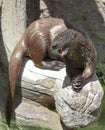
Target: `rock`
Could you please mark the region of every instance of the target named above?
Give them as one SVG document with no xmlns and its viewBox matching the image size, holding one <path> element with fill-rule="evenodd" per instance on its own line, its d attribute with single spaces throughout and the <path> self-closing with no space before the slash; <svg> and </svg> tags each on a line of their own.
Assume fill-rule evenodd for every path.
<svg viewBox="0 0 105 130">
<path fill-rule="evenodd" d="M 83 88 L 80 92 L 76 92 L 71 88 L 73 87 L 67 84 L 68 80 L 65 79 L 65 81 L 61 80 L 63 81 L 57 79 L 54 87 L 56 92 L 55 93 L 55 97 L 54 95 L 56 107 L 57 111 L 59 114 L 61 118 L 61 119 L 68 128 L 72 128 L 79 127 L 87 126 L 90 123 L 98 119 L 99 115 L 100 115 L 101 101 L 104 93 L 100 83 L 96 75 L 92 75 L 94 76 L 90 79 L 90 81 L 85 84 Z"/>
<path fill-rule="evenodd" d="M 66 72 L 65 68 L 64 68 L 59 71 L 43 70 L 34 66 L 34 63 L 30 60 L 29 59 L 26 63 L 22 76 L 22 80 L 27 81 L 27 79 L 28 77 L 32 86 L 33 83 L 33 87 L 27 87 L 27 82 L 25 82 L 25 86 L 21 85 L 26 89 L 27 89 L 31 90 L 31 94 L 34 93 L 32 100 L 37 101 L 44 104 L 49 104 L 48 106 L 51 106 L 51 102 L 50 105 L 47 101 L 49 98 L 50 97 L 54 97 L 55 101 L 56 108 L 59 115 L 60 115 L 61 119 L 66 126 L 70 128 L 76 127 L 85 126 L 94 121 L 97 119 L 98 119 L 100 112 L 101 102 L 103 95 L 103 90 L 99 81 L 96 75 L 95 75 L 90 79 L 89 80 L 91 81 L 86 81 L 85 85 L 81 91 L 79 92 L 75 92 L 70 85 L 70 82 L 68 78 L 66 78 Z M 36 92 L 40 94 L 40 96 L 35 96 Z M 50 96 L 46 98 L 45 97 L 41 95 L 45 95 Z M 54 103 L 54 100 L 51 101 Z M 33 80 L 34 77 L 34 82 Z M 35 99 L 33 98 L 36 97 Z"/>
<path fill-rule="evenodd" d="M 21 104 L 17 107 L 15 111 L 16 113 L 16 122 L 19 126 L 19 124 L 21 125 L 25 125 L 25 127 L 27 123 L 27 126 L 36 126 L 44 128 L 50 128 L 52 130 L 63 130 L 61 125 L 59 116 L 55 112 L 51 111 L 44 107 L 39 104 L 27 99 L 23 98 Z"/>
<path fill-rule="evenodd" d="M 21 88 L 17 86 L 18 90 L 17 93 L 18 95 L 15 101 L 15 111 L 16 109 L 14 116 L 16 120 L 17 124 L 23 125 L 24 124 L 28 125 L 33 125 L 37 126 L 41 124 L 42 127 L 45 127 L 50 128 L 54 130 L 61 130 L 63 129 L 61 126 L 60 120 L 69 128 L 77 127 L 81 126 L 85 126 L 99 118 L 98 117 L 100 112 L 101 100 L 103 96 L 103 90 L 100 84 L 96 75 L 95 75 L 91 78 L 90 82 L 86 83 L 86 84 L 80 92 L 75 92 L 69 84 L 70 84 L 69 80 L 66 78 L 66 72 L 65 68 L 64 68 L 59 71 L 43 70 L 34 66 L 34 63 L 30 60 L 25 60 L 25 65 L 23 62 L 23 67 L 21 68 L 23 73 L 18 77 L 21 77 L 21 83 L 19 79 L 18 82 L 18 86 L 20 82 L 21 84 Z M 9 86 L 3 82 L 0 88 L 1 90 L 0 106 L 2 109 L 2 113 L 3 113 L 5 106 L 6 97 L 6 93 L 4 97 L 4 93 L 7 91 L 5 85 Z M 50 108 L 54 108 L 54 101 L 55 103 L 58 114 L 55 113 L 40 105 L 34 102 L 37 102 L 45 106 Z M 7 79 L 7 75 L 4 73 L 5 67 L 4 69 L 0 71 L 1 77 L 2 75 L 1 82 L 2 80 L 3 79 Z M 67 128 L 66 128 L 63 130 L 67 130 Z M 26 97 L 24 98 L 21 97 Z M 26 122 L 31 122 L 29 123 Z"/>
<path fill-rule="evenodd" d="M 24 61 L 23 66 L 24 67 L 22 67 L 20 72 L 24 72 L 22 74 L 20 73 L 19 77 L 21 77 L 21 82 L 19 78 L 18 82 L 18 86 L 20 86 L 20 81 L 21 83 L 21 88 L 19 87 L 17 87 L 17 93 L 20 95 L 22 92 L 22 96 L 26 98 L 30 99 L 39 103 L 49 108 L 54 108 L 55 104 L 54 101 L 55 103 L 53 96 L 55 92 L 54 91 L 54 85 L 56 81 L 56 79 L 62 79 L 64 76 L 64 72 L 66 76 L 66 74 L 65 70 L 57 71 L 45 70 L 35 67 L 35 66 L 32 60 L 27 60 L 27 57 Z"/>
<path fill-rule="evenodd" d="M 48 16 L 54 17 L 58 17 L 64 19 L 67 23 L 72 25 L 80 30 L 84 32 L 90 36 L 97 49 L 99 57 L 98 56 L 98 60 L 101 62 L 104 62 L 105 60 L 105 50 L 104 52 L 105 45 L 104 43 L 105 39 L 105 0 L 86 0 L 88 1 L 82 0 L 62 0 L 50 0 L 52 1 L 46 0 L 40 0 L 41 2 L 40 6 L 41 12 L 40 17 L 50 17 Z"/>
<path fill-rule="evenodd" d="M 54 91 L 54 84 L 56 83 L 56 79 L 60 79 L 61 80 L 66 75 L 65 70 L 65 68 L 60 71 L 43 70 L 34 66 L 34 63 L 31 61 L 33 60 L 26 60 L 23 62 L 22 69 L 21 67 L 23 73 L 22 74 L 20 73 L 21 81 L 19 77 L 18 84 L 15 98 L 14 107 L 15 112 L 13 112 L 13 123 L 15 119 L 18 126 L 26 126 L 24 127 L 32 126 L 36 126 L 44 128 L 49 128 L 52 130 L 69 130 L 63 123 L 61 124 L 59 115 L 56 113 L 48 109 L 49 108 L 54 108 L 55 107 L 54 102 L 55 102 L 53 97 L 55 92 Z M 7 71 L 4 65 L 0 64 L 1 65 L 0 72 L 0 77 L 1 75 L 0 82 L 1 82 L 0 91 L 1 98 L 0 99 L 0 120 L 4 120 L 5 118 L 5 114 L 4 116 L 7 95 L 7 91 L 8 83 L 7 79 L 8 79 Z M 21 87 L 19 87 L 19 85 L 21 82 Z M 3 72 L 6 71 L 5 73 Z"/>
</svg>

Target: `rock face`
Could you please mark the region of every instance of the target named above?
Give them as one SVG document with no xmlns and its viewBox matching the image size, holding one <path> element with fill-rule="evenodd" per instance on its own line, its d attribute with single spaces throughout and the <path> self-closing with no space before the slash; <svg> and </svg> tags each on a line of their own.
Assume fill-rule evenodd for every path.
<svg viewBox="0 0 105 130">
<path fill-rule="evenodd" d="M 55 86 L 55 102 L 57 110 L 57 111 L 61 117 L 61 119 L 67 127 L 71 128 L 76 127 L 81 127 L 85 126 L 94 121 L 99 117 L 100 113 L 101 102 L 103 95 L 103 90 L 100 84 L 96 75 L 93 75 L 93 76 L 88 83 L 85 84 L 83 88 L 80 92 L 75 92 L 72 88 L 72 86 L 71 86 L 66 83 L 68 80 L 66 81 L 57 80 Z"/>
<path fill-rule="evenodd" d="M 104 42 L 105 40 L 105 0 L 69 0 L 50 0 L 52 1 L 46 0 L 40 0 L 40 8 L 41 12 L 40 17 L 50 17 L 48 16 L 54 17 L 58 17 L 62 18 L 68 23 L 74 25 L 74 27 L 75 27 L 89 35 L 93 41 L 97 49 L 98 53 L 98 60 L 102 62 L 103 61 L 104 63 L 105 59 L 105 50 L 104 52 L 105 46 Z"/>
<path fill-rule="evenodd" d="M 82 127 L 87 125 L 92 122 L 98 119 L 100 112 L 101 102 L 103 95 L 103 90 L 98 79 L 96 75 L 92 75 L 94 76 L 86 82 L 83 88 L 80 92 L 75 92 L 70 85 L 70 81 L 69 80 L 66 76 L 66 73 L 65 68 L 64 68 L 59 71 L 42 70 L 42 69 L 35 67 L 33 62 L 30 60 L 29 59 L 26 63 L 22 76 L 22 80 L 24 80 L 24 84 L 21 84 L 23 89 L 24 88 L 28 91 L 27 98 L 31 99 L 35 101 L 39 102 L 45 106 L 47 106 L 47 107 L 54 103 L 54 100 L 50 97 L 52 97 L 55 99 L 55 103 L 57 111 L 63 122 L 68 128 L 73 128 L 82 126 Z M 30 85 L 28 84 L 27 83 L 27 79 L 28 77 L 30 81 Z M 25 93 L 22 89 L 23 95 L 25 98 L 24 93 Z M 29 92 L 31 96 L 28 97 L 28 96 Z M 34 77 L 34 81 L 32 80 Z M 34 118 L 33 116 L 30 118 Z M 29 115 L 28 119 L 30 117 Z M 46 97 L 47 94 L 47 99 Z"/>
<path fill-rule="evenodd" d="M 17 1 L 11 0 L 11 2 L 7 0 L 0 0 L 0 6 L 2 7 L 2 11 L 0 9 L 0 13 L 2 12 L 1 17 L 1 22 L 2 34 L 3 38 L 4 46 L 8 55 L 10 55 L 11 52 L 20 38 L 26 27 L 26 25 L 28 25 L 35 20 L 45 17 L 58 17 L 63 19 L 68 23 L 73 25 L 90 36 L 97 49 L 98 53 L 98 61 L 104 62 L 105 60 L 105 43 L 104 45 L 105 37 L 105 0 L 64 0 L 37 0 L 36 1 L 32 0 L 28 1 L 24 0 Z M 0 39 L 1 44 L 2 43 L 2 39 Z M 7 11 L 10 10 L 9 12 Z M 27 18 L 26 16 L 27 13 Z"/>
<path fill-rule="evenodd" d="M 18 83 L 21 83 L 21 87 L 22 88 L 18 87 L 17 92 L 18 97 L 16 98 L 14 108 L 15 106 L 15 113 L 13 113 L 13 116 L 16 120 L 17 124 L 26 125 L 30 125 L 40 126 L 50 128 L 53 130 L 69 130 L 76 127 L 85 126 L 99 118 L 101 102 L 103 95 L 103 90 L 100 84 L 96 75 L 95 75 L 91 78 L 89 82 L 87 82 L 81 91 L 77 93 L 72 88 L 69 84 L 70 84 L 69 80 L 66 77 L 66 73 L 65 68 L 64 68 L 59 71 L 43 70 L 34 66 L 34 64 L 31 60 L 27 60 L 26 59 L 25 63 L 25 66 L 23 62 L 24 70 L 22 66 L 23 73 L 21 74 L 20 72 L 21 82 L 19 79 Z M 5 105 L 4 92 L 6 93 L 5 87 L 0 87 L 1 91 L 0 106 L 4 112 Z M 37 102 L 45 106 L 50 108 L 54 108 L 54 103 L 55 101 L 56 108 L 58 115 L 55 113 L 42 106 L 34 102 Z M 67 126 L 63 129 L 60 122 L 60 121 L 60 119 Z M 3 74 L 1 70 L 1 74 L 3 77 Z M 22 98 L 21 95 L 24 97 L 26 98 Z M 31 122 L 29 123 L 27 124 L 27 122 Z M 30 82 L 27 81 L 29 80 Z"/>
<path fill-rule="evenodd" d="M 16 110 L 15 109 L 17 120 L 16 118 L 16 123 L 22 125 L 30 124 L 27 126 L 31 125 L 29 126 L 36 126 L 40 127 L 39 126 L 43 128 L 48 128 L 52 130 L 63 130 L 61 125 L 60 123 L 60 119 L 57 113 L 54 112 L 44 107 L 39 104 L 27 99 L 23 98 L 21 103 Z"/>
<path fill-rule="evenodd" d="M 39 69 L 39 74 L 35 72 L 36 73 L 33 73 L 36 69 L 38 73 L 38 71 L 36 67 L 35 68 L 33 62 L 29 60 L 26 64 L 26 69 L 25 67 L 22 77 L 23 75 L 22 81 L 21 79 L 22 87 L 23 88 L 18 87 L 16 97 L 15 96 L 14 108 L 15 112 L 13 112 L 13 123 L 15 119 L 18 128 L 16 129 L 26 129 L 23 127 L 34 127 L 34 126 L 43 128 L 43 129 L 47 128 L 53 130 L 63 130 L 60 120 L 60 118 L 58 114 L 48 109 L 47 107 L 51 108 L 54 108 L 54 99 L 51 97 L 53 89 L 52 91 L 49 89 L 52 89 L 55 80 L 49 77 L 48 79 L 46 76 L 42 75 L 43 71 L 40 75 L 41 69 Z M 0 61 L 0 84 L 1 82 L 0 89 L 0 128 L 4 130 L 8 130 L 8 127 L 4 124 L 5 116 L 5 109 L 7 94 L 8 81 L 5 79 L 8 79 L 7 70 L 7 68 L 3 65 L 2 65 Z M 27 78 L 29 75 L 30 80 L 31 80 L 28 84 Z M 32 69 L 27 70 L 27 67 Z M 34 81 L 32 79 L 33 79 L 34 77 Z M 27 98 L 24 98 L 25 96 Z M 2 119 L 3 121 L 3 122 L 1 121 Z M 31 72 L 31 76 L 30 74 Z M 23 81 L 24 79 L 24 83 Z M 22 97 L 23 95 L 24 97 Z M 42 106 L 43 104 L 44 106 Z M 46 107 L 44 107 L 45 105 Z M 13 129 L 15 129 L 14 127 Z M 49 74 L 50 76 L 50 73 Z M 47 79 L 49 80 L 46 80 Z M 45 87 L 47 88 L 44 88 Z M 22 96 L 21 95 L 22 93 Z M 39 104 L 40 103 L 42 104 Z"/>
</svg>

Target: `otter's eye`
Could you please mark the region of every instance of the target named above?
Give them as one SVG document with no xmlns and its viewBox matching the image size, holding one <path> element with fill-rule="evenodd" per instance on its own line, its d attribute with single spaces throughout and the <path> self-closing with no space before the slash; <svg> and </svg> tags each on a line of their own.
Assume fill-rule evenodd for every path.
<svg viewBox="0 0 105 130">
<path fill-rule="evenodd" d="M 57 49 L 58 46 L 57 45 L 53 45 L 52 48 L 53 49 Z"/>
</svg>

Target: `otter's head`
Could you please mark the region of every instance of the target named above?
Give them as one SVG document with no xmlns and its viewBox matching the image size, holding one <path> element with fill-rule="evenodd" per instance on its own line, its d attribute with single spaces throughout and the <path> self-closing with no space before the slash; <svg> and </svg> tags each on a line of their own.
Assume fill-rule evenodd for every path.
<svg viewBox="0 0 105 130">
<path fill-rule="evenodd" d="M 70 44 L 72 40 L 74 37 L 74 32 L 72 30 L 68 29 L 62 32 L 54 38 L 50 47 L 50 50 L 53 52 L 58 53 L 58 55 L 60 55 L 62 57 L 68 53 L 69 49 L 71 44 Z"/>
</svg>

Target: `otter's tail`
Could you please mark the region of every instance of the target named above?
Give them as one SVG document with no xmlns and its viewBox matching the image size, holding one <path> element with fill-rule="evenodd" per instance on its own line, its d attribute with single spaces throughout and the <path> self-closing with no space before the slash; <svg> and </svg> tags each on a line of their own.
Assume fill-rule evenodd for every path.
<svg viewBox="0 0 105 130">
<path fill-rule="evenodd" d="M 11 56 L 9 66 L 9 92 L 7 97 L 6 110 L 5 112 L 6 116 L 6 120 L 9 127 L 10 127 L 11 116 L 12 114 L 13 105 L 15 94 L 16 84 L 19 72 L 20 67 L 23 59 L 23 57 L 25 53 L 25 49 L 21 41 L 20 41 L 15 48 Z"/>
</svg>

